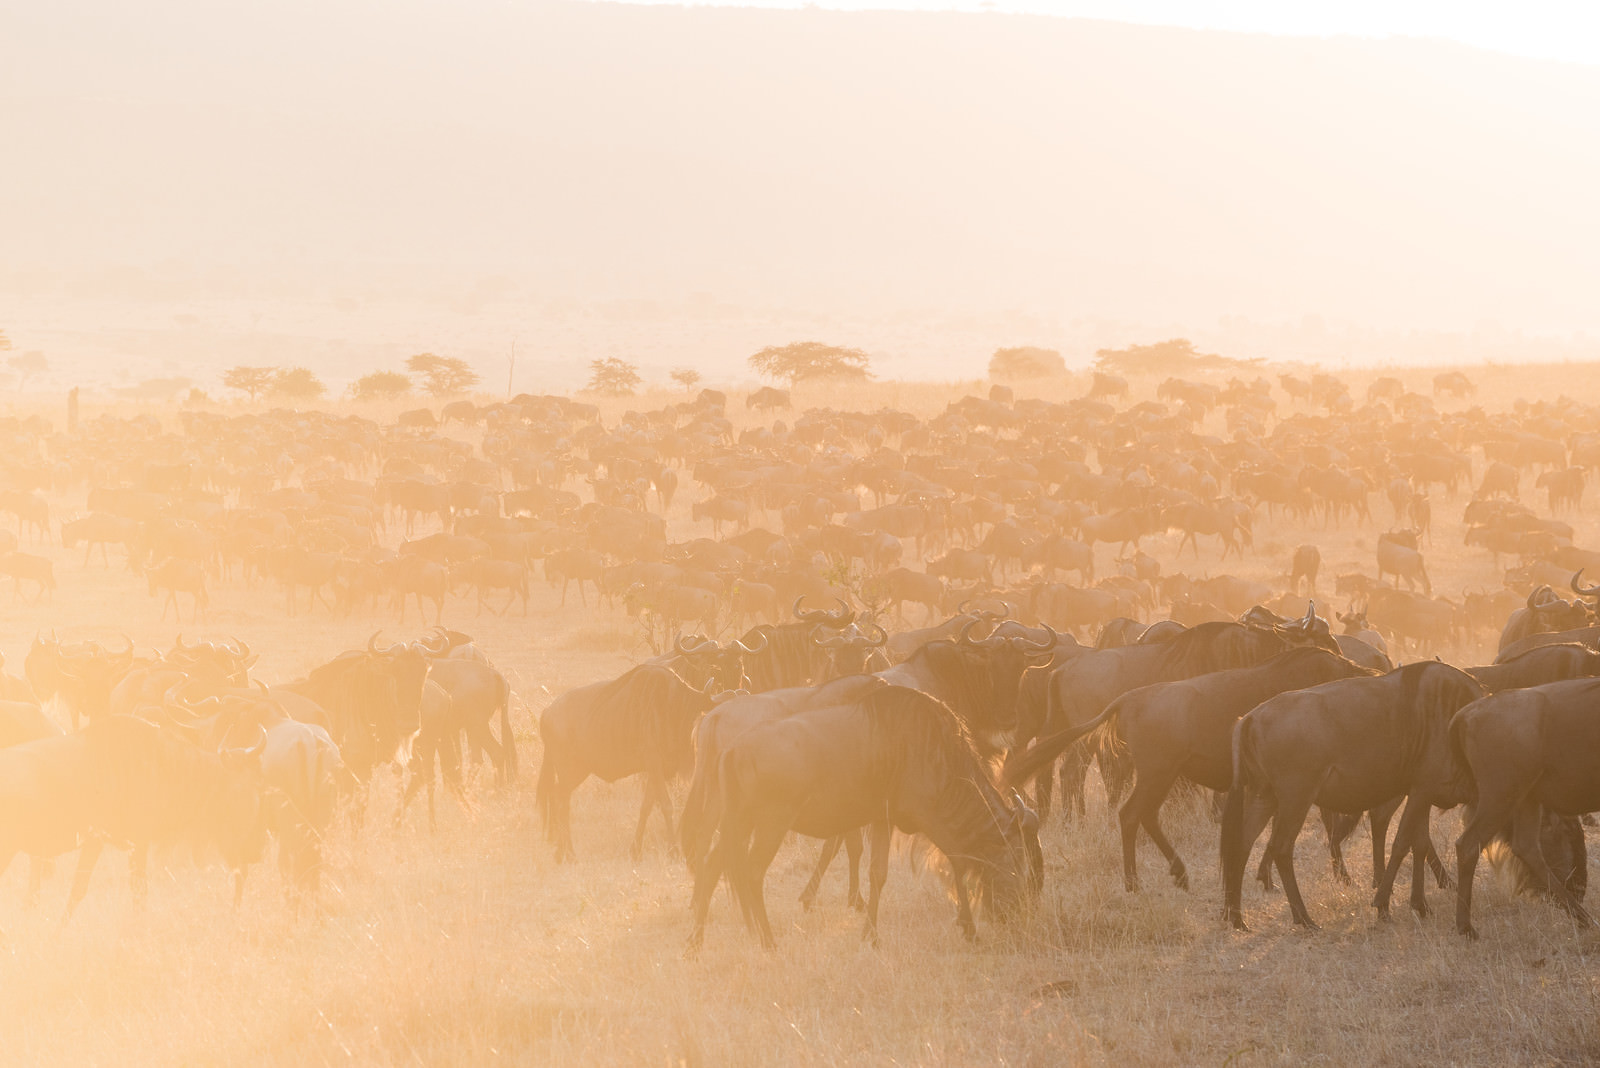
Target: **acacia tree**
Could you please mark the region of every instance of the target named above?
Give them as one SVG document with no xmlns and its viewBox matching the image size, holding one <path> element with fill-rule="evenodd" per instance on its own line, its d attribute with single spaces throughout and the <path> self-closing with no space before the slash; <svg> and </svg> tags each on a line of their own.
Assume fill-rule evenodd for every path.
<svg viewBox="0 0 1600 1068">
<path fill-rule="evenodd" d="M 390 400 L 408 393 L 412 388 L 412 383 L 409 377 L 402 373 L 391 371 L 378 371 L 366 375 L 353 382 L 348 389 L 353 397 L 358 400 Z"/>
<path fill-rule="evenodd" d="M 670 378 L 688 392 L 692 392 L 702 379 L 701 373 L 691 368 L 679 368 L 670 372 Z"/>
<path fill-rule="evenodd" d="M 225 370 L 220 379 L 225 388 L 246 393 L 253 403 L 258 396 L 272 386 L 281 369 L 273 367 L 259 367 L 238 366 Z"/>
<path fill-rule="evenodd" d="M 326 392 L 326 387 L 311 370 L 301 367 L 286 369 L 279 369 L 274 376 L 270 388 L 272 394 L 296 400 L 308 400 L 320 396 Z"/>
<path fill-rule="evenodd" d="M 47 358 L 40 351 L 27 351 L 8 359 L 7 364 L 18 377 L 18 390 L 24 390 L 29 380 L 47 371 L 49 366 Z"/>
<path fill-rule="evenodd" d="M 989 363 L 989 376 L 994 379 L 1008 378 L 1012 379 L 1045 377 L 1065 373 L 1065 363 L 1059 351 L 1033 346 L 997 348 Z"/>
<path fill-rule="evenodd" d="M 455 357 L 443 357 L 428 352 L 409 357 L 406 363 L 407 370 L 421 378 L 423 388 L 433 396 L 440 397 L 464 393 L 480 382 L 480 376 L 462 359 Z"/>
<path fill-rule="evenodd" d="M 587 387 L 588 391 L 607 396 L 632 396 L 642 380 L 636 366 L 619 358 L 613 357 L 590 361 L 591 377 Z"/>
<path fill-rule="evenodd" d="M 766 348 L 748 358 L 748 365 L 765 377 L 787 379 L 791 385 L 810 379 L 840 378 L 862 380 L 871 378 L 868 354 L 862 350 L 828 345 L 820 342 L 808 341 Z"/>
</svg>

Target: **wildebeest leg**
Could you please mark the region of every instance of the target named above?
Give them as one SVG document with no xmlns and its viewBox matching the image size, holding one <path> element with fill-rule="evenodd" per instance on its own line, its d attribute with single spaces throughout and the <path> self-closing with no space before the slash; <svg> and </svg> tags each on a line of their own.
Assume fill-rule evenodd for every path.
<svg viewBox="0 0 1600 1068">
<path fill-rule="evenodd" d="M 1458 932 L 1475 940 L 1478 936 L 1470 920 L 1473 877 L 1483 848 L 1505 822 L 1509 814 L 1499 804 L 1484 803 L 1484 793 L 1480 792 L 1480 804 L 1468 808 L 1465 823 L 1455 845 L 1457 861 L 1457 894 L 1456 919 Z"/>
<path fill-rule="evenodd" d="M 710 903 L 724 870 L 723 839 L 719 837 L 718 841 L 708 853 L 704 861 L 694 873 L 694 886 L 691 901 L 691 910 L 693 917 L 693 925 L 685 952 L 692 956 L 703 944 L 704 930 L 709 910 Z"/>
<path fill-rule="evenodd" d="M 1428 849 L 1425 840 L 1428 834 L 1428 820 L 1432 806 L 1420 798 L 1408 797 L 1397 829 L 1394 846 L 1382 874 L 1373 902 L 1381 918 L 1388 919 L 1393 885 L 1406 855 L 1410 853 L 1414 857 L 1411 903 L 1413 909 L 1422 917 L 1428 914 L 1425 898 L 1424 873 L 1424 862 Z M 1383 836 L 1377 823 L 1381 808 L 1392 813 L 1392 809 L 1387 803 L 1369 812 L 1369 818 L 1373 820 L 1373 835 L 1381 841 Z"/>
<path fill-rule="evenodd" d="M 649 815 L 658 803 L 658 796 L 666 793 L 665 784 L 656 772 L 647 772 L 644 777 L 643 791 L 635 837 L 631 849 L 632 860 L 637 861 L 643 856 L 643 844 Z"/>
<path fill-rule="evenodd" d="M 752 923 L 763 947 L 768 950 L 776 948 L 764 901 L 764 878 L 786 834 L 791 820 L 769 817 L 756 826 L 748 850 L 743 857 L 741 881 L 743 888 L 743 901 L 748 921 Z"/>
<path fill-rule="evenodd" d="M 964 862 L 951 857 L 949 861 L 957 899 L 957 924 L 967 941 L 976 940 L 976 929 L 966 882 L 966 866 Z"/>
<path fill-rule="evenodd" d="M 1349 885 L 1351 879 L 1342 854 L 1342 845 L 1359 823 L 1359 817 L 1353 817 L 1318 806 L 1319 815 L 1324 828 L 1334 876 L 1340 884 Z M 1381 852 L 1375 852 L 1374 887 L 1378 884 L 1381 867 Z"/>
<path fill-rule="evenodd" d="M 85 841 L 80 851 L 69 895 L 63 922 L 69 919 L 86 893 L 92 871 L 104 847 L 104 841 L 97 837 L 92 837 Z"/>
<path fill-rule="evenodd" d="M 1248 930 L 1242 918 L 1242 885 L 1248 860 L 1254 844 L 1271 813 L 1272 799 L 1256 795 L 1242 786 L 1229 789 L 1226 799 L 1219 836 L 1224 892 L 1224 916 L 1236 930 Z"/>
<path fill-rule="evenodd" d="M 1088 753 L 1080 746 L 1074 746 L 1067 751 L 1059 761 L 1062 816 L 1064 822 L 1086 815 L 1086 779 L 1089 761 Z"/>
<path fill-rule="evenodd" d="M 867 904 L 860 891 L 860 862 L 863 849 L 861 833 L 859 829 L 848 833 L 844 837 L 849 873 L 847 896 L 847 906 L 861 911 Z M 889 848 L 885 845 L 885 851 Z"/>
<path fill-rule="evenodd" d="M 1162 829 L 1159 820 L 1160 808 L 1172 786 L 1175 776 L 1151 776 L 1149 789 L 1145 791 L 1146 777 L 1141 776 L 1119 814 L 1122 823 L 1125 875 L 1129 890 L 1137 890 L 1136 837 L 1138 825 L 1142 824 L 1153 842 L 1169 863 L 1169 873 L 1177 887 L 1187 890 L 1189 886 L 1186 867 Z"/>
<path fill-rule="evenodd" d="M 807 910 L 811 908 L 819 891 L 822 878 L 844 841 L 841 835 L 826 840 L 806 886 L 799 897 L 802 907 Z"/>
<path fill-rule="evenodd" d="M 876 945 L 878 941 L 877 923 L 878 909 L 882 889 L 887 881 L 891 827 L 887 821 L 880 820 L 871 824 L 869 830 L 871 849 L 869 864 L 869 894 L 866 906 L 867 915 L 863 935 Z M 860 841 L 858 830 L 854 835 L 859 856 Z"/>
<path fill-rule="evenodd" d="M 1315 929 L 1317 925 L 1311 920 L 1299 890 L 1294 869 L 1293 854 L 1296 840 L 1308 814 L 1316 791 L 1322 785 L 1320 780 L 1314 788 L 1297 796 L 1281 797 L 1266 849 L 1276 865 L 1295 923 Z"/>
<path fill-rule="evenodd" d="M 1036 797 L 1035 802 L 1038 810 L 1041 823 L 1047 822 L 1052 806 L 1056 769 L 1053 762 L 1040 772 L 1036 779 Z"/>
</svg>

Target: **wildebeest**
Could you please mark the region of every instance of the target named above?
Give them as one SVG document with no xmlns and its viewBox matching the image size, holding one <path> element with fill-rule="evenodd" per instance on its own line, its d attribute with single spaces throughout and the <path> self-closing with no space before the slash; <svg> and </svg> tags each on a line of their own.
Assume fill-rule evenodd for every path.
<svg viewBox="0 0 1600 1068">
<path fill-rule="evenodd" d="M 1305 595 L 1316 595 L 1316 582 L 1321 562 L 1321 553 L 1315 545 L 1301 545 L 1296 549 L 1292 559 L 1290 575 L 1290 590 L 1297 594 L 1301 593 L 1303 579 Z"/>
<path fill-rule="evenodd" d="M 1251 847 L 1270 818 L 1273 828 L 1265 850 L 1278 869 L 1295 923 L 1314 927 L 1299 890 L 1293 866 L 1293 845 L 1313 803 L 1329 811 L 1355 816 L 1409 794 L 1415 781 L 1448 779 L 1451 758 L 1447 730 L 1451 718 L 1461 708 L 1482 696 L 1483 690 L 1469 675 L 1439 662 L 1423 660 L 1381 676 L 1344 679 L 1272 697 L 1243 716 L 1234 727 L 1232 739 L 1233 780 L 1224 811 L 1222 845 L 1225 914 L 1236 928 L 1245 930 L 1241 904 L 1243 875 Z M 1411 809 L 1403 816 L 1386 876 L 1375 903 L 1382 914 L 1387 914 L 1389 878 L 1408 849 L 1417 858 L 1410 904 L 1420 913 L 1427 912 L 1421 868 L 1426 852 L 1426 805 L 1414 824 Z"/>
<path fill-rule="evenodd" d="M 1528 649 L 1512 659 L 1490 665 L 1465 668 L 1466 672 L 1474 677 L 1487 693 L 1497 693 L 1503 690 L 1525 688 L 1554 682 L 1600 675 L 1600 652 L 1577 643 L 1558 643 Z"/>
<path fill-rule="evenodd" d="M 1096 719 L 1113 700 L 1136 688 L 1259 663 L 1301 641 L 1280 629 L 1247 626 L 1229 621 L 1199 625 L 1164 643 L 1084 652 L 1059 666 L 1049 681 L 1043 722 L 1021 724 L 1016 740 L 1018 744 L 1047 733 L 1056 733 Z M 1061 772 L 1064 809 L 1083 814 L 1087 756 L 1069 754 Z M 1118 798 L 1128 769 L 1108 753 L 1101 753 L 1101 768 L 1113 800 Z M 1047 769 L 1038 782 L 1042 812 L 1047 804 L 1051 787 Z M 1329 639 L 1330 651 L 1337 651 Z"/>
<path fill-rule="evenodd" d="M 765 947 L 774 945 L 763 893 L 764 876 L 785 836 L 792 830 L 812 837 L 831 838 L 866 825 L 874 825 L 866 934 L 875 934 L 878 900 L 888 869 L 887 826 L 926 836 L 950 861 L 958 900 L 958 924 L 970 938 L 975 932 L 969 900 L 969 875 L 1003 919 L 1041 888 L 1043 874 L 1034 818 L 1018 801 L 1005 799 L 992 783 L 955 715 L 928 695 L 899 686 L 875 687 L 857 701 L 811 707 L 747 731 L 723 749 L 719 763 L 721 803 L 716 845 L 695 875 L 691 948 L 701 943 L 712 893 L 725 871 L 751 927 Z"/>
<path fill-rule="evenodd" d="M 1580 602 L 1570 602 L 1560 597 L 1547 585 L 1541 585 L 1529 593 L 1524 606 L 1511 614 L 1502 630 L 1498 647 L 1499 652 L 1533 634 L 1568 631 L 1589 625 L 1593 620 L 1587 606 Z M 1582 595 L 1585 588 L 1580 584 L 1581 571 L 1572 576 L 1573 589 Z"/>
<path fill-rule="evenodd" d="M 1130 892 L 1139 889 L 1136 850 L 1137 831 L 1142 825 L 1168 862 L 1170 873 L 1178 887 L 1188 888 L 1187 868 L 1161 829 L 1158 811 L 1180 777 L 1219 792 L 1229 790 L 1233 780 L 1231 741 L 1234 722 L 1269 697 L 1342 678 L 1371 677 L 1376 674 L 1322 648 L 1303 647 L 1286 650 L 1262 663 L 1134 689 L 1111 702 L 1097 719 L 1102 745 L 1124 748 L 1134 768 L 1135 785 L 1120 810 L 1125 886 Z M 1045 739 L 1007 763 L 1007 780 L 1025 781 L 1024 767 L 1034 767 L 1061 748 L 1060 735 Z"/>
<path fill-rule="evenodd" d="M 411 745 L 420 728 L 420 706 L 423 687 L 430 670 L 430 660 L 419 643 L 400 643 L 379 647 L 374 633 L 365 650 L 349 651 L 311 671 L 307 678 L 280 687 L 284 691 L 304 697 L 326 713 L 325 727 L 341 753 L 346 776 L 355 783 L 365 785 L 376 767 L 389 762 L 407 763 Z"/>
<path fill-rule="evenodd" d="M 162 591 L 166 592 L 161 619 L 164 623 L 169 607 L 176 620 L 181 623 L 178 595 L 182 593 L 191 596 L 192 602 L 191 622 L 205 614 L 209 606 L 205 572 L 200 564 L 189 560 L 170 558 L 145 569 L 149 595 L 153 597 Z"/>
<path fill-rule="evenodd" d="M 1509 831 L 1511 849 L 1562 908 L 1585 927 L 1593 922 L 1564 880 L 1554 876 L 1540 841 L 1544 811 L 1574 817 L 1600 809 L 1600 679 L 1579 679 L 1494 694 L 1462 709 L 1449 728 L 1454 753 L 1470 774 L 1471 785 L 1457 800 L 1476 799 L 1456 844 L 1458 872 L 1456 921 L 1459 932 L 1476 938 L 1471 919 L 1472 883 L 1480 851 L 1497 835 Z"/>
<path fill-rule="evenodd" d="M 1379 582 L 1383 581 L 1386 574 L 1394 576 L 1397 589 L 1402 578 L 1406 581 L 1408 589 L 1414 589 L 1419 582 L 1424 594 L 1431 595 L 1431 584 L 1427 575 L 1422 555 L 1417 548 L 1416 532 L 1412 531 L 1386 533 L 1379 535 L 1376 552 Z"/>
<path fill-rule="evenodd" d="M 26 582 L 37 584 L 39 588 L 33 600 L 37 602 L 47 593 L 53 593 L 57 586 L 53 573 L 53 565 L 49 559 L 31 554 L 13 551 L 0 556 L 0 574 L 13 578 L 14 594 L 20 597 L 22 584 Z"/>
<path fill-rule="evenodd" d="M 641 855 L 647 821 L 652 810 L 659 807 L 671 833 L 674 826 L 667 783 L 690 772 L 693 766 L 692 733 L 699 718 L 713 706 L 711 679 L 704 690 L 694 688 L 667 667 L 657 664 L 643 664 L 614 679 L 574 689 L 558 697 L 541 715 L 539 728 L 545 751 L 536 791 L 547 839 L 554 843 L 557 862 L 574 860 L 570 821 L 570 801 L 573 791 L 592 775 L 608 782 L 639 774 L 645 778 L 640 815 L 633 843 L 633 855 Z"/>
<path fill-rule="evenodd" d="M 791 403 L 789 391 L 772 387 L 762 387 L 747 395 L 746 402 L 747 409 L 753 409 L 767 411 L 778 409 L 787 409 L 791 407 Z"/>
<path fill-rule="evenodd" d="M 98 856 L 108 840 L 133 846 L 131 869 L 136 893 L 143 894 L 147 849 L 151 844 L 182 839 L 217 848 L 235 876 L 235 901 L 242 896 L 245 869 L 260 857 L 266 833 L 261 797 L 260 748 L 217 756 L 156 725 L 134 717 L 116 716 L 98 719 L 79 732 L 47 737 L 0 751 L 0 872 L 19 851 L 41 858 L 53 857 L 82 846 L 67 906 L 68 915 L 82 898 Z"/>
</svg>

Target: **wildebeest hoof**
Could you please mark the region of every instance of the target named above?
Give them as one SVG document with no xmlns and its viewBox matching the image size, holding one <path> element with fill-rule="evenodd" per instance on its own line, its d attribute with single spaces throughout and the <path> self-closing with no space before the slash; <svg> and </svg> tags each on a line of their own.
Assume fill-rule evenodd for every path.
<svg viewBox="0 0 1600 1068">
<path fill-rule="evenodd" d="M 1180 889 L 1189 890 L 1189 879 L 1186 870 L 1181 867 L 1172 872 L 1173 882 Z"/>
<path fill-rule="evenodd" d="M 809 892 L 804 892 L 799 896 L 799 901 L 804 911 L 810 911 L 814 905 L 815 895 Z"/>
<path fill-rule="evenodd" d="M 1459 933 L 1472 941 L 1478 941 L 1479 935 L 1475 928 L 1470 924 L 1459 927 Z"/>
<path fill-rule="evenodd" d="M 858 894 L 852 897 L 848 902 L 848 907 L 858 911 L 865 911 L 867 907 L 867 901 Z"/>
</svg>

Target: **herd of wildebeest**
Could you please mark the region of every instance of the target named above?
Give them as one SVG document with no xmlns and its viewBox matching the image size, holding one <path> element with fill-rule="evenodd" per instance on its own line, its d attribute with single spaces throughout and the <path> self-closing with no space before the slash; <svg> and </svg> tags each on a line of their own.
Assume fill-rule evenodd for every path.
<svg viewBox="0 0 1600 1068">
<path fill-rule="evenodd" d="M 337 653 L 303 679 L 269 685 L 249 675 L 255 656 L 239 641 L 176 641 L 168 652 L 36 635 L 20 677 L 0 677 L 0 866 L 26 852 L 35 867 L 79 849 L 69 913 L 105 844 L 131 849 L 136 892 L 153 844 L 200 842 L 243 878 L 273 840 L 291 901 L 316 900 L 323 836 L 342 812 L 359 829 L 374 770 L 396 764 L 409 773 L 398 814 L 425 785 L 433 820 L 435 773 L 466 804 L 465 761 L 486 754 L 500 782 L 517 775 L 511 685 L 447 611 L 527 611 L 533 576 L 636 632 L 654 655 L 618 676 L 557 695 L 539 715 L 538 809 L 557 860 L 573 861 L 572 795 L 587 778 L 643 781 L 634 853 L 658 810 L 693 876 L 691 947 L 701 944 L 717 886 L 726 879 L 749 927 L 770 946 L 765 874 L 792 831 L 825 842 L 803 900 L 809 906 L 841 845 L 849 858 L 849 895 L 874 935 L 894 830 L 942 856 L 966 935 L 979 902 L 1004 921 L 1042 892 L 1041 819 L 1083 819 L 1090 766 L 1119 812 L 1126 888 L 1138 890 L 1141 828 L 1182 888 L 1190 879 L 1159 818 L 1173 791 L 1214 791 L 1226 919 L 1243 928 L 1242 886 L 1255 841 L 1271 827 L 1256 878 L 1281 881 L 1295 923 L 1313 924 L 1295 878 L 1294 845 L 1314 805 L 1339 877 L 1349 880 L 1340 846 L 1366 815 L 1379 914 L 1408 854 L 1412 908 L 1426 915 L 1425 874 L 1452 883 L 1430 837 L 1431 811 L 1467 805 L 1456 851 L 1457 928 L 1470 935 L 1473 874 L 1485 847 L 1508 848 L 1525 882 L 1586 925 L 1584 816 L 1600 807 L 1600 584 L 1600 552 L 1579 547 L 1569 521 L 1600 458 L 1600 409 L 1564 399 L 1484 410 L 1465 374 L 1439 374 L 1429 396 L 1381 376 L 1357 400 L 1339 375 L 1163 382 L 1136 404 L 1125 379 L 1098 371 L 1077 400 L 1017 399 L 1001 384 L 932 415 L 792 408 L 786 391 L 757 390 L 731 418 L 722 392 L 605 421 L 598 407 L 551 395 L 403 412 L 393 425 L 317 411 L 93 418 L 63 434 L 38 419 L 0 421 L 6 452 L 0 507 L 18 520 L 0 563 L 18 594 L 46 598 L 56 585 L 50 560 L 22 545 L 57 538 L 91 569 L 128 561 L 168 613 L 204 624 L 213 588 L 277 589 L 285 613 L 368 614 L 393 631 L 415 599 L 421 636 Z M 1462 552 L 1480 555 L 1484 583 L 1445 597 L 1427 573 L 1436 514 L 1462 517 Z M 1258 523 L 1307 541 L 1271 562 L 1276 585 L 1218 571 L 1255 555 Z M 1372 568 L 1327 576 L 1315 540 L 1353 531 Z M 49 502 L 78 496 L 82 514 L 53 525 Z M 1450 665 L 1497 634 L 1492 664 Z M 689 779 L 676 817 L 670 784 Z M 684 480 L 698 499 L 672 507 Z"/>
</svg>

